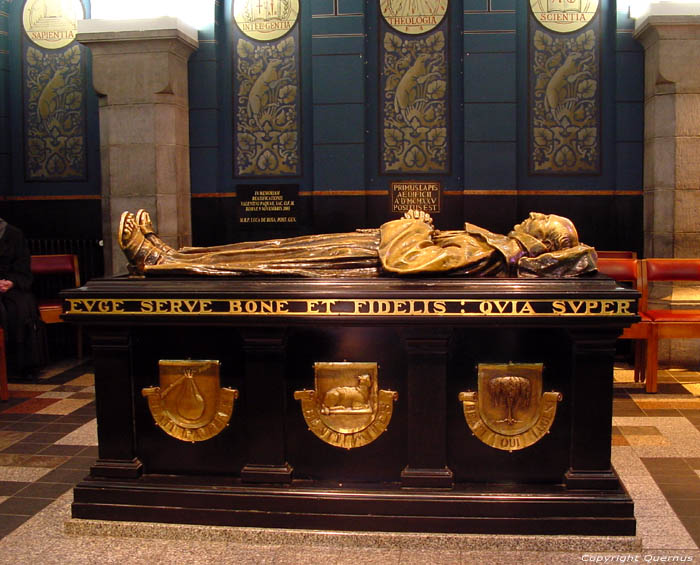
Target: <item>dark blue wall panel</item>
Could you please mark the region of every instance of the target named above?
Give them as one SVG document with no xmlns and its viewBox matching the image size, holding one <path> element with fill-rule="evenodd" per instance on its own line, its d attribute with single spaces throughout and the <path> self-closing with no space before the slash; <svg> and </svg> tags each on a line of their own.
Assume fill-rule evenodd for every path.
<svg viewBox="0 0 700 565">
<path fill-rule="evenodd" d="M 364 16 L 360 14 L 354 14 L 350 15 L 320 16 L 312 18 L 312 35 L 325 34 L 359 34 L 364 33 Z"/>
<path fill-rule="evenodd" d="M 353 190 L 364 185 L 364 146 L 360 144 L 336 144 L 334 145 L 315 145 L 314 153 L 315 188 L 321 191 L 328 190 Z"/>
<path fill-rule="evenodd" d="M 478 53 L 465 56 L 464 63 L 464 102 L 516 102 L 516 58 L 514 54 L 506 53 Z"/>
<path fill-rule="evenodd" d="M 517 130 L 516 111 L 516 104 L 509 102 L 504 103 L 477 103 L 465 104 L 464 111 L 464 127 L 465 133 L 464 137 L 466 142 L 503 141 L 516 141 Z"/>
<path fill-rule="evenodd" d="M 364 115 L 365 109 L 364 104 L 337 104 L 329 105 L 319 104 L 314 106 L 314 144 L 350 143 L 364 143 Z"/>
<path fill-rule="evenodd" d="M 312 61 L 314 104 L 343 103 L 355 103 L 364 104 L 364 60 L 359 54 L 347 55 L 342 54 L 334 56 L 314 56 Z"/>
<path fill-rule="evenodd" d="M 510 189 L 516 187 L 516 144 L 508 142 L 470 143 L 465 145 L 465 172 L 466 186 L 471 189 Z"/>
</svg>

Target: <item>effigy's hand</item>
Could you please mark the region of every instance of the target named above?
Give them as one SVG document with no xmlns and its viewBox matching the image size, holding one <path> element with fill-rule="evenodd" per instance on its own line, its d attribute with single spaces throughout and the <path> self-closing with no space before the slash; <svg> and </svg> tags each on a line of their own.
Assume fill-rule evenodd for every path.
<svg viewBox="0 0 700 565">
<path fill-rule="evenodd" d="M 424 222 L 432 228 L 434 228 L 433 221 L 432 217 L 428 213 L 421 210 L 409 210 L 404 214 L 403 218 L 406 219 L 416 220 Z"/>
</svg>

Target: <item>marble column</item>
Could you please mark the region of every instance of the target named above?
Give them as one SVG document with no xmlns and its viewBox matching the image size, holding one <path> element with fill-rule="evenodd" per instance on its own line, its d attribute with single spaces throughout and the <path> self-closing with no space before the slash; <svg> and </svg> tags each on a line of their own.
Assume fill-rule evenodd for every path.
<svg viewBox="0 0 700 565">
<path fill-rule="evenodd" d="M 645 127 L 644 206 L 645 257 L 700 257 L 700 161 L 700 18 L 693 4 L 689 10 L 677 3 L 674 10 L 663 4 L 652 4 L 651 10 L 636 22 L 635 36 L 645 48 Z M 700 308 L 700 287 L 687 284 L 657 284 L 652 289 L 650 307 Z M 665 340 L 661 345 L 659 354 L 661 363 L 697 368 L 700 351 L 700 340 Z"/>
<path fill-rule="evenodd" d="M 158 233 L 169 244 L 179 247 L 191 244 L 188 73 L 188 58 L 198 47 L 197 31 L 175 18 L 165 17 L 145 20 L 85 20 L 79 22 L 77 40 L 91 49 L 93 83 L 99 99 L 100 150 L 101 156 L 103 235 L 105 243 L 105 274 L 126 272 L 126 262 L 116 240 L 119 217 L 124 210 L 146 209 L 150 212 Z"/>
</svg>

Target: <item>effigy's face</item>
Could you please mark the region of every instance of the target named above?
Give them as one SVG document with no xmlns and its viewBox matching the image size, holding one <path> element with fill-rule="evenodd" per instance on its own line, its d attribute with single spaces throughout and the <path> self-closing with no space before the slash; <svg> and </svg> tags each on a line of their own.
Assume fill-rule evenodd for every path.
<svg viewBox="0 0 700 565">
<path fill-rule="evenodd" d="M 553 251 L 573 247 L 579 244 L 578 235 L 574 224 L 567 218 L 552 214 L 544 214 L 535 212 L 531 212 L 528 218 L 514 228 L 521 230 L 537 239 L 543 243 L 548 251 Z"/>
</svg>

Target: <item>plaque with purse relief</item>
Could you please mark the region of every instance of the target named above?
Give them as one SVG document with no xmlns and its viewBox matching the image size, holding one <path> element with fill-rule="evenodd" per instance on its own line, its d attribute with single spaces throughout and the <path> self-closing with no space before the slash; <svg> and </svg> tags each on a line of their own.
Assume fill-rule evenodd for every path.
<svg viewBox="0 0 700 565">
<path fill-rule="evenodd" d="M 160 386 L 144 388 L 141 394 L 147 399 L 149 408 L 155 422 L 166 434 L 183 441 L 194 442 L 207 440 L 217 435 L 229 424 L 238 390 L 220 387 L 219 360 L 159 360 L 159 378 Z"/>
</svg>

